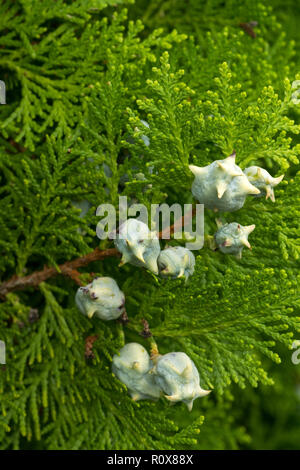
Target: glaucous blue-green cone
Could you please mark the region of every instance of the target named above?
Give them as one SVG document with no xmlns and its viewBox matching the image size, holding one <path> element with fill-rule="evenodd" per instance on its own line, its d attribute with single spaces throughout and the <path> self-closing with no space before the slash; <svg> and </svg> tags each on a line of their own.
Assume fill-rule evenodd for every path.
<svg viewBox="0 0 300 470">
<path fill-rule="evenodd" d="M 112 370 L 119 380 L 126 385 L 133 400 L 152 399 L 156 400 L 160 397 L 161 391 L 154 381 L 154 376 L 148 373 L 153 368 L 153 364 L 148 353 L 144 347 L 137 343 L 128 343 L 120 350 L 119 355 L 113 355 Z"/>
<path fill-rule="evenodd" d="M 256 196 L 260 197 L 264 195 L 266 196 L 266 199 L 270 198 L 272 202 L 275 202 L 274 187 L 278 185 L 283 179 L 284 175 L 277 177 L 273 177 L 264 169 L 257 166 L 252 166 L 245 169 L 244 172 L 251 184 L 258 188 L 260 190 L 260 194 L 256 195 Z"/>
<path fill-rule="evenodd" d="M 196 398 L 208 395 L 211 391 L 203 390 L 200 386 L 200 379 L 198 371 L 193 361 L 183 352 L 172 352 L 167 354 L 153 358 L 155 365 L 151 372 L 154 376 L 156 383 L 165 394 L 165 397 L 170 401 L 174 403 L 182 401 L 187 405 L 190 412 L 193 406 L 193 402 Z"/>
<path fill-rule="evenodd" d="M 158 268 L 157 261 L 160 251 L 160 245 L 156 233 L 150 231 L 146 224 L 136 219 L 129 219 L 121 225 L 116 235 L 115 244 L 117 248 L 122 254 L 120 266 L 128 262 L 136 266 L 145 267 L 155 274 L 158 274 Z"/>
<path fill-rule="evenodd" d="M 224 211 L 233 212 L 243 207 L 247 194 L 259 194 L 259 189 L 252 185 L 247 178 L 240 167 L 235 164 L 235 160 L 236 154 L 234 153 L 223 160 L 218 160 L 205 167 L 199 167 L 192 165 L 188 166 L 195 176 L 192 188 L 192 193 L 196 199 L 206 207 L 215 211 Z"/>
<path fill-rule="evenodd" d="M 223 253 L 228 254 L 234 254 L 239 260 L 242 256 L 242 251 L 245 246 L 251 249 L 251 246 L 248 240 L 249 234 L 255 229 L 255 225 L 243 226 L 235 222 L 223 225 L 221 221 L 217 220 L 218 230 L 214 236 L 215 242 L 217 246 Z"/>
<path fill-rule="evenodd" d="M 149 146 L 150 145 L 150 141 L 149 137 L 143 134 L 141 137 L 146 146 Z M 141 120 L 141 122 L 145 127 L 149 129 L 150 127 L 147 121 L 143 120 Z"/>
<path fill-rule="evenodd" d="M 179 278 L 184 276 L 186 279 L 193 274 L 194 270 L 195 262 L 195 258 L 192 252 L 186 248 L 179 246 L 165 248 L 165 249 L 160 252 L 158 259 L 158 265 L 161 276 L 166 277 Z"/>
<path fill-rule="evenodd" d="M 120 317 L 121 314 L 125 312 L 125 297 L 123 292 L 119 288 L 115 280 L 109 277 L 99 277 L 94 279 L 91 283 L 78 289 L 75 297 L 75 301 L 80 311 L 89 318 L 95 316 L 103 320 L 112 320 Z"/>
</svg>

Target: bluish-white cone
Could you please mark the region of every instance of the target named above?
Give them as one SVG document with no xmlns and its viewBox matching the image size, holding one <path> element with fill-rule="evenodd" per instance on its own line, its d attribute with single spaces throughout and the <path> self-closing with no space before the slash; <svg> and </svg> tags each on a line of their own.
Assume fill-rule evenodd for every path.
<svg viewBox="0 0 300 470">
<path fill-rule="evenodd" d="M 186 248 L 179 246 L 165 248 L 165 249 L 160 252 L 158 259 L 158 265 L 161 276 L 166 277 L 176 278 L 185 277 L 187 280 L 189 276 L 193 274 L 194 270 L 195 262 L 195 258 L 192 252 Z"/>
<path fill-rule="evenodd" d="M 261 194 L 255 195 L 260 197 L 265 195 L 266 199 L 270 198 L 272 202 L 275 202 L 274 187 L 278 185 L 283 179 L 284 175 L 277 177 L 273 177 L 264 169 L 257 166 L 252 166 L 245 169 L 244 172 L 251 184 L 258 188 Z"/>
<path fill-rule="evenodd" d="M 156 400 L 160 397 L 161 391 L 154 381 L 154 376 L 148 372 L 153 368 L 153 364 L 148 353 L 144 347 L 137 343 L 128 343 L 120 350 L 119 355 L 113 355 L 112 370 L 119 380 L 126 385 L 133 400 L 152 399 Z"/>
<path fill-rule="evenodd" d="M 209 209 L 232 212 L 240 209 L 244 204 L 247 194 L 259 194 L 259 189 L 252 185 L 240 167 L 235 164 L 235 160 L 236 154 L 234 153 L 223 160 L 218 160 L 205 167 L 199 167 L 192 165 L 189 166 L 195 177 L 192 187 L 192 193 L 197 200 Z"/>
<path fill-rule="evenodd" d="M 80 311 L 89 318 L 95 316 L 103 320 L 111 320 L 119 318 L 121 314 L 125 312 L 125 297 L 123 292 L 119 288 L 115 280 L 109 277 L 99 277 L 94 279 L 91 283 L 78 289 L 75 297 L 75 301 Z"/>
<path fill-rule="evenodd" d="M 166 398 L 173 403 L 183 401 L 191 412 L 194 400 L 199 397 L 203 397 L 209 394 L 211 392 L 200 387 L 200 379 L 198 371 L 193 361 L 183 352 L 172 352 L 161 356 L 158 356 L 154 359 L 155 365 L 152 371 L 157 385 L 164 393 Z"/>
<path fill-rule="evenodd" d="M 150 141 L 149 137 L 143 134 L 141 137 L 146 146 L 149 146 L 150 145 Z M 146 127 L 149 129 L 150 127 L 147 121 L 143 120 L 141 120 L 141 123 Z"/>
<path fill-rule="evenodd" d="M 242 251 L 245 246 L 250 249 L 252 248 L 248 240 L 249 235 L 255 228 L 255 224 L 248 226 L 243 226 L 235 222 L 223 225 L 221 221 L 217 220 L 218 230 L 214 236 L 215 242 L 220 251 L 226 254 L 234 254 L 239 260 L 242 256 Z"/>
<path fill-rule="evenodd" d="M 122 254 L 121 265 L 128 263 L 141 267 L 145 267 L 155 274 L 158 274 L 158 268 L 157 261 L 160 251 L 160 245 L 156 233 L 150 231 L 146 224 L 136 219 L 129 219 L 120 226 L 116 236 L 115 243 L 116 247 Z"/>
</svg>

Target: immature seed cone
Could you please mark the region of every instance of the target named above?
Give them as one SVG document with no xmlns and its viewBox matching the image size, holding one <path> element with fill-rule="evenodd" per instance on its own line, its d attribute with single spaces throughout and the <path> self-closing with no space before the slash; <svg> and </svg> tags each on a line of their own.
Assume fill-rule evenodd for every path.
<svg viewBox="0 0 300 470">
<path fill-rule="evenodd" d="M 156 384 L 161 388 L 168 400 L 174 403 L 183 401 L 191 412 L 194 400 L 199 397 L 203 397 L 209 394 L 211 392 L 200 387 L 200 379 L 198 371 L 193 361 L 183 352 L 172 352 L 156 358 L 156 363 L 153 372 Z"/>
<path fill-rule="evenodd" d="M 252 185 L 240 167 L 235 164 L 235 160 L 236 154 L 234 153 L 223 160 L 217 160 L 205 167 L 199 167 L 192 165 L 188 166 L 195 176 L 192 188 L 192 192 L 195 198 L 209 209 L 232 212 L 240 209 L 244 204 L 247 194 L 259 194 L 259 189 Z"/>
<path fill-rule="evenodd" d="M 89 318 L 95 316 L 103 320 L 112 320 L 120 317 L 125 311 L 125 297 L 123 292 L 119 288 L 115 280 L 109 277 L 99 277 L 94 279 L 91 283 L 78 289 L 75 297 L 75 301 L 80 311 Z"/>
<path fill-rule="evenodd" d="M 226 254 L 234 254 L 239 260 L 242 256 L 242 251 L 245 246 L 250 249 L 252 249 L 248 239 L 249 234 L 255 229 L 255 225 L 243 226 L 235 222 L 228 224 L 223 225 L 221 221 L 217 220 L 218 231 L 214 235 L 215 242 L 220 251 Z"/>
<path fill-rule="evenodd" d="M 186 248 L 179 246 L 165 248 L 165 249 L 160 252 L 158 259 L 158 265 L 161 277 L 165 277 L 178 278 L 185 277 L 187 280 L 189 276 L 193 274 L 194 270 L 195 262 L 195 258 L 192 252 Z"/>
<path fill-rule="evenodd" d="M 146 399 L 157 399 L 161 396 L 161 391 L 154 381 L 154 376 L 149 373 L 153 366 L 153 364 L 148 353 L 144 347 L 137 343 L 128 343 L 119 351 L 119 355 L 114 355 L 113 357 L 112 370 L 119 380 L 126 385 L 131 396 L 134 401 Z"/>
<path fill-rule="evenodd" d="M 272 202 L 275 202 L 274 187 L 278 185 L 283 179 L 284 175 L 274 178 L 264 169 L 256 166 L 252 166 L 245 169 L 244 172 L 251 184 L 258 188 L 260 190 L 260 194 L 256 195 L 260 197 L 265 195 L 266 199 L 270 198 Z"/>
<path fill-rule="evenodd" d="M 157 235 L 149 230 L 148 226 L 144 223 L 135 219 L 129 219 L 120 226 L 115 240 L 115 244 L 117 248 L 122 254 L 120 265 L 121 266 L 126 263 L 129 263 L 141 267 L 145 267 L 155 274 L 158 274 L 157 258 L 158 258 L 160 251 L 160 244 Z"/>
</svg>

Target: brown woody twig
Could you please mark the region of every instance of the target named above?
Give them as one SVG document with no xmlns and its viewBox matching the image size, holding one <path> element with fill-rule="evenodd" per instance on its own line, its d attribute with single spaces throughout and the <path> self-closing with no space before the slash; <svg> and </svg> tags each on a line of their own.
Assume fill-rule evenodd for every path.
<svg viewBox="0 0 300 470">
<path fill-rule="evenodd" d="M 244 23 L 240 23 L 239 25 L 245 32 L 247 34 L 253 38 L 254 39 L 256 38 L 256 34 L 253 28 L 257 26 L 259 24 L 255 21 L 249 21 L 251 22 Z"/>
<path fill-rule="evenodd" d="M 91 359 L 95 358 L 95 356 L 93 352 L 93 343 L 97 340 L 99 336 L 97 335 L 92 335 L 85 338 L 85 355 L 86 359 Z"/>
<path fill-rule="evenodd" d="M 81 285 L 80 276 L 78 269 L 85 266 L 94 261 L 98 261 L 110 257 L 121 257 L 120 253 L 116 248 L 112 248 L 103 250 L 97 248 L 86 255 L 60 265 L 58 268 L 45 266 L 42 271 L 36 271 L 26 276 L 22 277 L 14 276 L 0 285 L 0 297 L 4 300 L 6 295 L 10 292 L 18 290 L 22 290 L 31 287 L 36 287 L 41 283 L 52 277 L 54 277 L 60 274 L 67 276 L 74 280 L 77 285 Z M 182 221 L 186 221 L 193 217 L 195 211 L 193 208 L 189 213 L 182 217 L 172 225 L 166 229 L 158 233 L 158 238 L 164 238 L 167 232 L 171 234 L 178 228 L 181 227 Z"/>
<path fill-rule="evenodd" d="M 95 250 L 88 254 L 71 261 L 69 261 L 59 266 L 58 268 L 45 266 L 42 271 L 36 271 L 24 277 L 20 277 L 14 276 L 0 285 L 0 297 L 4 298 L 6 294 L 13 291 L 25 289 L 29 287 L 36 287 L 41 283 L 52 277 L 62 274 L 72 278 L 79 286 L 80 284 L 78 268 L 83 267 L 94 261 L 101 260 L 110 257 L 119 257 L 120 255 L 117 249 L 113 248 L 104 250 L 100 250 L 97 247 Z"/>
<path fill-rule="evenodd" d="M 143 326 L 143 329 L 139 334 L 145 338 L 149 338 L 153 335 L 152 334 L 150 330 L 148 321 L 144 319 L 142 319 L 141 322 Z"/>
</svg>

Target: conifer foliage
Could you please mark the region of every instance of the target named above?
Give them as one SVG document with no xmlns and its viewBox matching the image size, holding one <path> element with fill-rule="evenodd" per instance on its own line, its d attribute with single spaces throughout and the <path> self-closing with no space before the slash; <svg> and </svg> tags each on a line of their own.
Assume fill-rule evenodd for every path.
<svg viewBox="0 0 300 470">
<path fill-rule="evenodd" d="M 295 393 L 300 369 L 288 365 L 294 341 L 300 334 L 299 294 L 300 146 L 300 110 L 296 97 L 300 68 L 292 33 L 286 37 L 288 20 L 277 1 L 272 12 L 267 2 L 220 0 L 162 1 L 91 0 L 59 1 L 4 0 L 0 2 L 0 79 L 6 83 L 6 105 L 0 105 L 0 167 L 1 173 L 0 236 L 0 340 L 6 343 L 6 364 L 0 365 L 0 447 L 6 449 L 229 449 L 264 445 L 263 410 L 250 421 L 245 416 L 249 402 L 266 408 L 266 395 L 298 404 L 298 409 L 286 406 L 286 414 L 299 417 L 299 398 Z M 109 202 L 118 210 L 119 196 L 127 196 L 130 203 L 182 205 L 195 202 L 191 189 L 194 177 L 188 166 L 205 167 L 234 153 L 239 168 L 262 167 L 274 177 L 285 176 L 276 189 L 276 201 L 248 195 L 240 210 L 218 214 L 219 225 L 232 224 L 256 228 L 251 234 L 252 251 L 244 250 L 241 260 L 215 247 L 214 236 L 218 229 L 215 212 L 205 208 L 205 246 L 194 253 L 193 272 L 187 282 L 180 276 L 163 276 L 129 263 L 119 267 L 120 254 L 111 241 L 97 239 L 97 206 Z M 190 413 L 183 402 L 171 405 L 167 399 L 132 401 L 126 386 L 112 372 L 113 357 L 128 343 L 140 343 L 148 353 L 184 352 L 193 362 L 201 378 L 201 387 L 213 393 L 196 401 Z M 95 315 L 90 318 L 81 314 L 74 299 L 78 288 L 90 284 L 97 277 L 113 278 L 126 298 L 127 318 L 105 321 Z M 292 425 L 287 447 L 298 445 Z M 184 246 L 185 240 L 171 239 L 168 247 Z M 261 428 L 261 442 L 253 430 Z M 268 446 L 282 445 L 278 438 Z M 160 240 L 162 250 L 166 240 Z"/>
</svg>

